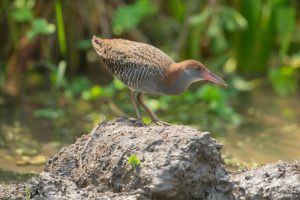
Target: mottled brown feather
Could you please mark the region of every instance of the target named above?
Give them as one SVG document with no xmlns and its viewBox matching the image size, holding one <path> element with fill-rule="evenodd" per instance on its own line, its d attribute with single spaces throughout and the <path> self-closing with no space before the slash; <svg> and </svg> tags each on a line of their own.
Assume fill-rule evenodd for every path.
<svg viewBox="0 0 300 200">
<path fill-rule="evenodd" d="M 104 59 L 108 59 L 117 62 L 133 63 L 140 66 L 155 67 L 159 67 L 165 69 L 175 62 L 167 55 L 156 47 L 147 44 L 121 39 L 101 39 L 94 36 L 93 41 L 94 47 L 99 55 Z"/>
</svg>

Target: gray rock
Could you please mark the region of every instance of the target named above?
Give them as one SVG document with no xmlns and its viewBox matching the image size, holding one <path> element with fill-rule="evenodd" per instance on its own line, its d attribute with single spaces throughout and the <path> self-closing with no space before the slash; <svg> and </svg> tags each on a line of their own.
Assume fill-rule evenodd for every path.
<svg viewBox="0 0 300 200">
<path fill-rule="evenodd" d="M 119 119 L 108 123 L 103 123 L 94 129 L 92 135 L 86 135 L 77 140 L 75 144 L 63 149 L 59 154 L 49 159 L 45 169 L 49 173 L 70 178 L 79 187 L 83 188 L 89 186 L 97 187 L 99 192 L 131 192 L 139 189 L 144 191 L 147 196 L 159 199 L 189 199 L 196 198 L 200 199 L 209 198 L 213 192 L 214 199 L 223 199 L 229 196 L 232 186 L 227 177 L 223 161 L 220 153 L 221 145 L 211 138 L 208 133 L 202 133 L 188 126 L 148 126 L 136 127 L 134 121 Z M 142 161 L 138 169 L 132 169 L 127 160 L 133 153 Z"/>
<path fill-rule="evenodd" d="M 258 200 L 262 199 L 279 200 L 300 200 L 300 160 L 290 163 L 286 163 L 281 161 L 251 170 L 235 174 L 230 177 L 234 185 L 233 193 L 237 199 Z"/>
<path fill-rule="evenodd" d="M 24 199 L 28 198 L 35 199 L 77 199 L 121 200 L 130 199 L 134 200 L 167 199 L 200 199 L 216 200 L 247 199 L 251 200 L 282 199 L 300 199 L 300 160 L 290 164 L 281 162 L 264 166 L 257 169 L 231 174 L 227 174 L 220 151 L 222 145 L 211 138 L 208 133 L 200 132 L 190 127 L 177 125 L 167 126 L 138 126 L 137 121 L 125 119 L 118 119 L 113 121 L 100 123 L 90 134 L 81 136 L 74 144 L 64 148 L 56 155 L 49 159 L 43 172 L 35 177 L 31 178 L 27 183 L 4 186 L 0 186 L 0 199 Z M 132 155 L 136 155 L 141 161 L 140 165 L 133 167 L 128 162 L 128 158 Z"/>
</svg>

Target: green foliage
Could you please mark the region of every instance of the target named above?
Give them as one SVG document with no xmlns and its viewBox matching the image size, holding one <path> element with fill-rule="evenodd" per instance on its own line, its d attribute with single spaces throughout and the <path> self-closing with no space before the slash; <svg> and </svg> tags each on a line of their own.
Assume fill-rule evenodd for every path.
<svg viewBox="0 0 300 200">
<path fill-rule="evenodd" d="M 220 118 L 228 120 L 229 122 L 233 124 L 238 125 L 240 124 L 240 118 L 227 103 L 228 96 L 227 95 L 222 88 L 218 87 L 219 86 L 212 85 L 206 84 L 208 85 L 205 85 L 197 91 L 196 96 L 198 97 L 205 102 L 206 102 L 212 112 L 215 112 Z"/>
<path fill-rule="evenodd" d="M 58 65 L 57 72 L 54 77 L 53 80 L 55 80 L 55 84 L 57 88 L 62 87 L 65 83 L 66 82 L 65 78 L 66 66 L 66 62 L 64 61 L 60 61 Z"/>
<path fill-rule="evenodd" d="M 22 7 L 15 10 L 14 11 L 12 14 L 13 19 L 17 22 L 26 22 L 30 21 L 33 17 L 31 10 L 32 9 L 27 6 Z"/>
<path fill-rule="evenodd" d="M 135 155 L 130 155 L 130 157 L 128 159 L 128 164 L 132 166 L 133 168 L 134 169 L 139 166 L 140 166 L 140 159 Z"/>
<path fill-rule="evenodd" d="M 31 121 L 51 123 L 51 137 L 58 141 L 73 142 L 75 137 L 82 133 L 82 129 L 87 130 L 104 118 L 112 118 L 125 115 L 134 117 L 134 110 L 128 97 L 127 89 L 118 79 L 108 83 L 110 76 L 102 71 L 103 66 L 99 69 L 100 62 L 91 44 L 91 36 L 127 38 L 152 44 L 165 52 L 177 61 L 192 59 L 200 60 L 212 71 L 225 78 L 230 87 L 220 89 L 217 85 L 196 83 L 183 94 L 176 96 L 156 96 L 146 95 L 145 100 L 147 105 L 158 114 L 161 120 L 173 123 L 191 125 L 215 133 L 224 133 L 224 129 L 238 126 L 243 118 L 234 109 L 247 109 L 243 126 L 248 123 L 249 117 L 264 115 L 265 108 L 248 108 L 249 104 L 259 100 L 269 100 L 267 96 L 257 96 L 255 89 L 265 84 L 264 90 L 273 89 L 278 95 L 286 97 L 299 91 L 300 44 L 299 31 L 299 2 L 282 0 L 244 0 L 226 1 L 176 0 L 154 1 L 149 0 L 113 1 L 98 1 L 92 0 L 73 2 L 60 0 L 48 1 L 26 0 L 2 0 L 0 4 L 1 45 L 0 54 L 0 89 L 4 91 L 8 87 L 18 86 L 20 99 L 26 99 L 23 111 L 16 114 L 25 121 L 30 133 L 24 137 L 24 130 L 17 126 L 10 129 L 3 129 L 2 124 L 14 119 L 11 114 L 4 117 L 1 124 L 0 144 L 5 153 L 0 154 L 5 157 L 8 151 L 25 158 L 25 164 L 31 164 L 28 160 L 34 160 L 30 156 L 38 152 L 38 145 L 29 135 L 36 131 L 36 127 L 32 126 Z M 281 105 L 285 108 L 277 114 L 286 117 L 296 116 L 297 112 L 292 109 L 279 97 L 279 109 Z M 9 114 L 15 109 L 12 103 L 6 104 L 12 100 L 4 95 L 0 97 L 0 108 L 7 107 Z M 140 164 L 140 160 L 133 154 L 128 159 L 128 163 L 135 171 Z M 141 109 L 144 122 L 149 123 L 150 119 Z M 23 116 L 34 110 L 32 114 L 33 119 L 28 120 Z M 282 129 L 291 130 L 295 126 L 288 123 Z M 239 161 L 228 159 L 224 162 L 234 165 Z M 252 97 L 248 105 L 247 98 L 248 94 Z M 42 128 L 44 123 L 40 123 L 37 132 Z M 238 134 L 244 133 L 238 129 Z"/>
<path fill-rule="evenodd" d="M 33 15 L 32 10 L 35 3 L 35 1 L 33 0 L 16 0 L 12 3 L 14 3 L 14 9 L 11 14 L 12 14 L 13 19 L 17 22 L 29 22 L 32 18 L 33 20 Z"/>
<path fill-rule="evenodd" d="M 127 90 L 127 87 L 120 81 L 116 79 L 114 79 L 112 83 L 108 85 L 103 87 L 98 85 L 92 86 L 89 87 L 84 89 L 81 94 L 81 98 L 85 100 L 91 100 L 98 99 L 102 97 L 107 97 L 111 96 L 119 90 Z"/>
<path fill-rule="evenodd" d="M 48 35 L 54 33 L 56 28 L 55 29 L 55 25 L 47 22 L 45 19 L 40 18 L 36 18 L 32 20 L 32 26 L 30 31 L 28 33 L 27 31 L 27 36 L 31 41 L 36 35 L 40 34 L 44 35 Z"/>
<path fill-rule="evenodd" d="M 206 84 L 194 90 L 190 89 L 183 94 L 178 96 L 162 96 L 157 100 L 150 100 L 158 102 L 155 106 L 151 105 L 148 100 L 147 103 L 152 109 L 155 108 L 166 111 L 164 113 L 168 113 L 167 118 L 162 120 L 177 122 L 180 123 L 192 124 L 203 129 L 208 129 L 214 131 L 222 129 L 227 126 L 224 124 L 237 126 L 240 124 L 241 120 L 240 116 L 235 113 L 228 103 L 228 99 L 231 97 L 229 92 L 217 86 L 210 84 Z"/>
<path fill-rule="evenodd" d="M 286 66 L 284 67 L 276 68 L 271 70 L 269 74 L 269 78 L 272 84 L 274 90 L 281 96 L 286 96 L 296 92 L 297 90 L 296 72 L 295 68 L 289 67 L 290 66 Z"/>
<path fill-rule="evenodd" d="M 101 86 L 95 85 L 97 86 L 94 86 L 87 90 L 83 91 L 81 97 L 83 98 L 81 99 L 87 100 L 91 100 L 101 97 L 103 93 L 103 90 Z"/>
<path fill-rule="evenodd" d="M 212 8 L 209 7 L 207 8 L 200 13 L 193 16 L 189 19 L 190 24 L 193 25 L 201 25 L 205 23 L 209 20 L 209 18 L 212 13 Z"/>
<path fill-rule="evenodd" d="M 56 0 L 55 2 L 55 6 L 56 18 L 58 30 L 58 36 L 60 47 L 60 51 L 63 56 L 65 56 L 67 48 L 65 35 L 65 31 L 63 19 L 62 2 L 62 0 Z"/>
<path fill-rule="evenodd" d="M 30 200 L 31 192 L 30 193 L 30 188 L 29 187 L 25 187 L 25 200 Z"/>
<path fill-rule="evenodd" d="M 115 15 L 113 23 L 113 30 L 116 35 L 120 35 L 121 34 L 125 31 L 134 29 L 145 17 L 154 15 L 155 14 L 157 10 L 155 6 L 148 0 L 136 0 L 133 4 L 120 7 L 117 9 Z"/>
<path fill-rule="evenodd" d="M 247 28 L 247 22 L 243 16 L 236 10 L 230 7 L 220 5 L 216 7 L 215 4 L 207 7 L 202 11 L 198 14 L 195 15 L 190 18 L 190 25 L 197 26 L 206 27 L 202 29 L 202 30 L 212 42 L 212 47 L 214 51 L 219 52 L 224 50 L 228 45 L 225 35 L 225 31 L 233 32 Z"/>
<path fill-rule="evenodd" d="M 65 91 L 65 95 L 68 97 L 75 97 L 75 95 L 83 95 L 82 93 L 87 90 L 88 90 L 92 87 L 91 84 L 91 83 L 87 77 L 81 76 L 78 77 L 70 82 Z"/>
<path fill-rule="evenodd" d="M 29 22 L 31 25 L 31 30 L 28 31 L 27 34 L 28 39 L 31 40 L 36 36 L 40 34 L 43 35 L 48 35 L 54 33 L 56 29 L 56 27 L 54 24 L 48 23 L 46 19 L 37 17 L 34 16 L 32 10 L 35 5 L 35 1 L 33 0 L 15 0 L 14 3 L 14 9 L 12 10 L 12 14 L 11 14 L 14 21 L 21 23 Z"/>
<path fill-rule="evenodd" d="M 122 82 L 117 79 L 114 79 L 113 84 L 114 85 L 116 89 L 121 90 L 126 88 L 126 87 Z"/>
<path fill-rule="evenodd" d="M 207 84 L 207 85 L 202 86 L 201 89 L 198 90 L 196 94 L 201 99 L 207 102 L 208 103 L 210 108 L 215 111 L 220 111 L 224 110 L 225 106 L 224 102 L 225 100 L 225 95 L 223 91 L 219 87 L 212 85 Z"/>
<path fill-rule="evenodd" d="M 26 173 L 18 173 L 1 169 L 0 170 L 0 178 L 1 176 L 0 183 L 3 184 L 9 184 L 14 183 L 12 184 L 18 183 L 25 182 L 30 178 L 36 175 L 37 174 L 32 172 Z M 26 188 L 25 191 L 25 199 L 27 200 L 31 199 L 29 198 L 26 199 L 26 196 L 30 197 L 30 193 L 26 192 Z"/>
<path fill-rule="evenodd" d="M 231 7 L 227 6 L 223 6 L 221 19 L 224 25 L 225 30 L 232 32 L 240 30 L 245 30 L 247 27 L 247 20 L 235 9 Z"/>
<path fill-rule="evenodd" d="M 241 14 L 245 17 L 248 22 L 248 28 L 243 32 L 237 35 L 236 45 L 235 49 L 237 57 L 239 71 L 255 75 L 268 72 L 268 61 L 269 61 L 276 43 L 276 36 L 280 36 L 280 48 L 279 57 L 281 61 L 288 52 L 292 36 L 297 26 L 295 11 L 296 8 L 291 1 L 262 1 L 240 0 L 235 2 L 240 10 Z"/>
<path fill-rule="evenodd" d="M 46 108 L 42 108 L 44 109 L 40 109 L 34 110 L 33 115 L 34 117 L 41 118 L 52 119 L 54 120 L 65 116 L 65 111 L 60 109 Z"/>
<path fill-rule="evenodd" d="M 45 67 L 47 67 L 50 71 L 50 80 L 52 84 L 50 85 L 54 88 L 52 89 L 56 89 L 61 88 L 67 85 L 67 80 L 65 79 L 66 67 L 66 62 L 64 61 L 60 61 L 57 67 L 52 63 L 51 62 L 47 62 L 45 63 Z"/>
<path fill-rule="evenodd" d="M 232 87 L 220 88 L 210 84 L 198 88 L 190 89 L 180 96 L 170 97 L 146 97 L 147 104 L 161 116 L 166 116 L 165 121 L 199 125 L 205 128 L 218 127 L 234 124 L 239 124 L 240 118 L 232 107 L 232 100 L 241 92 L 250 92 L 264 83 L 268 81 L 279 95 L 286 96 L 296 91 L 298 83 L 296 78 L 299 73 L 299 56 L 295 56 L 299 48 L 299 28 L 297 28 L 297 2 L 284 0 L 268 1 L 236 0 L 229 4 L 225 1 L 194 1 L 188 2 L 181 0 L 153 1 L 147 0 L 138 0 L 115 4 L 110 1 L 86 1 L 83 8 L 81 3 L 71 5 L 66 1 L 59 0 L 51 1 L 21 0 L 0 2 L 1 16 L 8 20 L 4 23 L 0 20 L 4 28 L 3 34 L 5 43 L 2 52 L 6 54 L 0 61 L 0 80 L 2 88 L 6 83 L 8 67 L 15 60 L 19 60 L 18 53 L 14 54 L 15 50 L 22 47 L 24 41 L 20 39 L 24 35 L 31 39 L 28 45 L 28 53 L 22 49 L 25 56 L 24 60 L 29 60 L 28 66 L 24 66 L 29 72 L 24 75 L 27 91 L 42 89 L 49 88 L 50 103 L 43 105 L 49 111 L 35 112 L 36 117 L 58 118 L 64 114 L 57 114 L 56 110 L 68 110 L 67 106 L 77 101 L 83 102 L 92 105 L 96 102 L 101 102 L 101 114 L 109 116 L 117 116 L 125 114 L 133 115 L 133 110 L 127 95 L 127 89 L 120 81 L 116 80 L 107 85 L 92 84 L 95 79 L 94 72 L 98 58 L 93 49 L 90 40 L 91 35 L 100 34 L 137 40 L 144 39 L 176 58 L 176 61 L 188 59 L 197 59 L 203 62 L 210 69 L 218 74 L 223 74 Z M 40 80 L 37 85 L 32 84 L 34 73 L 38 75 Z M 98 75 L 101 83 L 106 83 L 107 75 Z M 191 14 L 189 5 L 198 5 Z M 292 66 L 293 70 L 287 67 L 274 68 L 274 66 Z M 33 40 L 40 35 L 45 36 L 38 40 Z M 89 21 L 83 16 L 93 16 Z M 182 43 L 177 53 L 176 45 Z M 36 48 L 34 53 L 30 53 L 30 48 Z M 81 9 L 80 15 L 73 11 Z M 46 71 L 39 68 L 40 66 L 47 67 Z M 98 7 L 107 8 L 108 12 L 104 11 Z M 10 34 L 6 34 L 5 29 L 10 30 Z M 150 120 L 143 114 L 145 121 Z M 57 36 L 52 35 L 57 30 Z"/>
<path fill-rule="evenodd" d="M 296 18 L 296 8 L 294 7 L 280 7 L 276 13 L 276 26 L 280 39 L 280 50 L 279 54 L 281 59 L 285 58 L 284 57 L 288 52 L 292 37 L 296 30 L 296 23 L 297 25 Z"/>
</svg>

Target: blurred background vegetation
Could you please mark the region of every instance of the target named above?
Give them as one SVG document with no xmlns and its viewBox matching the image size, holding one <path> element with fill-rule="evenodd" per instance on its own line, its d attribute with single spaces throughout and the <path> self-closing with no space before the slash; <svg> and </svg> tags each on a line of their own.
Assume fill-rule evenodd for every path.
<svg viewBox="0 0 300 200">
<path fill-rule="evenodd" d="M 119 116 L 135 116 L 128 97 L 126 88 L 118 81 L 112 79 L 93 49 L 90 41 L 93 35 L 105 38 L 123 38 L 155 45 L 177 61 L 188 59 L 195 59 L 204 63 L 210 70 L 223 77 L 230 84 L 226 89 L 210 84 L 197 83 L 181 96 L 148 96 L 147 102 L 162 120 L 177 124 L 191 125 L 201 130 L 208 131 L 225 144 L 224 155 L 226 164 L 243 167 L 278 160 L 292 160 L 300 157 L 299 145 L 300 141 L 299 73 L 300 61 L 300 2 L 296 0 L 127 0 L 51 0 L 1 0 L 0 8 L 0 154 L 0 180 L 20 180 L 15 177 L 14 172 L 37 172 L 41 170 L 46 157 L 55 153 L 63 146 L 75 141 L 76 137 L 91 130 L 94 125 L 105 118 L 110 119 Z M 144 120 L 150 122 L 145 114 Z"/>
</svg>

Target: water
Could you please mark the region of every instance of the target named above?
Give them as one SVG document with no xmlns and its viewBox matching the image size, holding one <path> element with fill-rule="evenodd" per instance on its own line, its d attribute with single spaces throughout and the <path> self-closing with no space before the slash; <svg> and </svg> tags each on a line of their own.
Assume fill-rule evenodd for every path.
<svg viewBox="0 0 300 200">
<path fill-rule="evenodd" d="M 238 106 L 243 108 L 242 114 L 244 119 L 242 126 L 237 129 L 231 130 L 223 137 L 218 138 L 224 145 L 224 153 L 232 156 L 244 162 L 262 164 L 279 160 L 288 161 L 292 161 L 300 158 L 300 112 L 299 97 L 295 96 L 284 97 L 279 97 L 275 95 L 267 90 L 258 90 L 251 93 L 251 103 L 244 105 L 241 104 Z"/>
<path fill-rule="evenodd" d="M 91 129 L 106 114 L 94 113 L 97 117 L 87 114 L 99 106 L 84 101 L 76 100 L 77 104 L 65 109 L 71 111 L 58 119 L 54 120 L 37 118 L 32 115 L 33 111 L 39 106 L 30 97 L 26 97 L 16 100 L 0 96 L 0 182 L 17 182 L 26 179 L 35 173 L 42 172 L 45 160 L 50 156 L 56 154 L 62 147 L 74 142 L 77 137 Z M 272 93 L 267 90 L 256 90 L 250 93 L 247 101 L 241 100 L 237 108 L 243 117 L 243 124 L 237 128 L 231 128 L 227 132 L 220 134 L 214 134 L 220 142 L 224 144 L 223 153 L 226 156 L 233 157 L 239 162 L 262 164 L 279 160 L 290 161 L 300 158 L 300 114 L 299 97 L 295 96 L 285 98 L 281 98 Z"/>
</svg>

